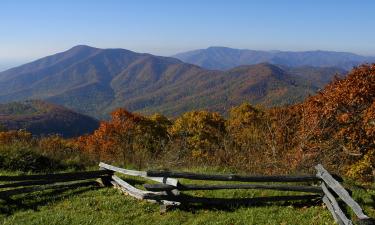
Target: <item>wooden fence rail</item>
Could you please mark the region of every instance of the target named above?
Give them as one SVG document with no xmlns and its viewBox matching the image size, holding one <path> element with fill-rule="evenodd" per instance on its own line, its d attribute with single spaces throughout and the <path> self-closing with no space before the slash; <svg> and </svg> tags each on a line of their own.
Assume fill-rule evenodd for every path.
<svg viewBox="0 0 375 225">
<path fill-rule="evenodd" d="M 182 204 L 195 203 L 219 205 L 234 204 L 232 205 L 244 204 L 249 205 L 257 203 L 261 203 L 279 201 L 299 201 L 319 199 L 325 204 L 337 223 L 344 225 L 351 225 L 353 223 L 341 208 L 339 202 L 341 201 L 347 204 L 358 218 L 360 223 L 367 224 L 374 224 L 372 219 L 365 214 L 359 204 L 351 197 L 349 192 L 341 185 L 342 179 L 338 176 L 330 174 L 323 166 L 319 164 L 315 167 L 317 171 L 317 175 L 283 176 L 247 176 L 231 174 L 206 174 L 168 171 L 142 171 L 130 170 L 117 167 L 101 162 L 99 165 L 100 170 L 93 171 L 37 175 L 5 176 L 0 176 L 0 181 L 7 182 L 0 185 L 0 198 L 8 198 L 15 195 L 58 188 L 62 189 L 66 189 L 97 184 L 99 180 L 101 184 L 108 186 L 110 185 L 135 198 L 161 204 L 161 210 L 165 210 L 167 206 L 177 206 Z M 294 192 L 315 193 L 306 195 L 296 195 L 243 198 L 227 199 L 229 198 L 209 198 L 192 196 L 181 192 L 195 190 L 221 190 L 223 189 L 261 189 Z M 279 183 L 283 182 L 289 184 L 265 184 L 243 183 L 213 184 L 182 184 L 176 178 L 195 180 L 249 182 L 266 182 Z M 140 177 L 158 183 L 146 184 L 142 185 L 146 190 L 140 189 L 126 182 L 127 178 L 124 179 L 114 174 L 116 172 L 128 176 Z M 289 182 L 298 183 L 292 185 Z"/>
<path fill-rule="evenodd" d="M 349 206 L 362 222 L 365 221 L 369 224 L 373 224 L 368 216 L 364 214 L 360 206 L 350 196 L 349 192 L 342 187 L 340 183 L 344 180 L 336 175 L 332 175 L 321 165 L 316 165 L 317 175 L 306 175 L 292 176 L 288 175 L 280 176 L 247 176 L 231 174 L 206 174 L 170 171 L 133 171 L 127 170 L 102 163 L 100 163 L 101 168 L 104 168 L 132 176 L 138 176 L 158 182 L 158 184 L 144 184 L 145 191 L 136 188 L 116 177 L 116 181 L 118 185 L 124 184 L 121 186 L 128 194 L 140 199 L 146 199 L 152 202 L 159 202 L 164 201 L 171 205 L 178 205 L 184 203 L 225 204 L 252 204 L 258 202 L 285 201 L 295 201 L 320 198 L 327 207 L 336 221 L 340 224 L 353 224 L 340 207 L 338 202 L 330 190 L 337 194 L 339 198 Z M 234 199 L 197 197 L 179 193 L 182 191 L 201 190 L 220 190 L 222 189 L 267 189 L 271 190 L 315 193 L 315 195 L 279 196 L 248 198 Z M 175 178 L 180 178 L 194 180 L 221 181 L 252 182 L 282 182 L 287 183 L 291 182 L 304 183 L 310 183 L 310 185 L 299 185 L 251 184 L 213 184 L 209 185 L 187 184 L 183 184 Z M 153 195 L 149 193 L 157 193 L 159 194 Z"/>
<path fill-rule="evenodd" d="M 323 192 L 321 188 L 316 186 L 301 186 L 279 185 L 273 185 L 251 184 L 232 184 L 226 185 L 228 184 L 220 185 L 184 185 L 180 184 L 176 187 L 168 185 L 162 184 L 145 184 L 144 186 L 146 190 L 153 191 L 167 191 L 175 189 L 182 191 L 195 190 L 210 190 L 233 189 L 262 189 L 275 190 L 286 191 L 305 192 L 309 192 L 322 194 Z"/>
<path fill-rule="evenodd" d="M 166 177 L 154 177 L 156 176 L 151 177 L 147 175 L 147 172 L 143 171 L 129 170 L 117 167 L 101 162 L 100 161 L 99 166 L 100 168 L 115 172 L 118 172 L 125 175 L 140 177 L 158 182 L 163 183 L 174 186 L 177 186 L 178 182 L 178 180 Z"/>
<path fill-rule="evenodd" d="M 324 183 L 322 183 L 322 188 L 325 195 L 323 198 L 323 202 L 325 203 L 327 207 L 331 212 L 331 213 L 334 217 L 334 218 L 339 224 L 343 224 L 348 225 L 353 223 L 349 220 L 341 209 L 336 199 L 330 192 Z"/>
<path fill-rule="evenodd" d="M 317 175 L 322 181 L 322 189 L 325 195 L 325 203 L 327 207 L 331 212 L 335 219 L 339 224 L 352 224 L 352 221 L 349 220 L 340 208 L 337 202 L 335 197 L 333 196 L 329 190 L 329 188 L 335 192 L 341 200 L 347 204 L 357 216 L 361 223 L 366 224 L 373 224 L 372 219 L 366 215 L 364 213 L 362 209 L 358 203 L 352 198 L 347 190 L 336 180 L 333 177 L 320 163 L 315 167 L 317 171 Z"/>
<path fill-rule="evenodd" d="M 178 178 L 182 178 L 194 180 L 200 180 L 223 181 L 228 181 L 251 182 L 309 182 L 314 181 L 316 182 L 321 180 L 314 175 L 290 176 L 245 176 L 230 174 L 226 175 L 218 174 L 206 174 L 190 173 L 184 172 L 162 171 L 147 171 L 147 176 L 152 177 L 159 177 Z"/>
</svg>

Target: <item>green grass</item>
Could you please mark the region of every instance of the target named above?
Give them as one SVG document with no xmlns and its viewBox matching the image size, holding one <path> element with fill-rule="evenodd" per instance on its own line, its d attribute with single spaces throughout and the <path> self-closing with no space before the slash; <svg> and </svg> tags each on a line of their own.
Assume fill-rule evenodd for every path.
<svg viewBox="0 0 375 225">
<path fill-rule="evenodd" d="M 302 205 L 280 203 L 272 205 L 214 208 L 194 206 L 190 206 L 171 209 L 164 214 L 160 214 L 158 205 L 137 200 L 125 195 L 113 188 L 83 187 L 62 192 L 52 191 L 46 191 L 12 197 L 11 201 L 0 200 L 0 221 L 4 224 L 88 224 L 165 224 L 242 224 L 333 224 L 333 220 L 328 210 L 320 204 L 306 207 Z M 198 191 L 188 193 L 196 196 L 219 197 L 246 197 L 276 195 L 282 193 L 277 191 L 229 190 L 227 191 Z M 375 191 L 357 187 L 352 189 L 354 198 L 364 207 L 367 214 L 374 217 L 375 211 L 371 206 L 374 202 Z M 141 188 L 140 179 L 136 179 L 130 182 Z"/>
</svg>

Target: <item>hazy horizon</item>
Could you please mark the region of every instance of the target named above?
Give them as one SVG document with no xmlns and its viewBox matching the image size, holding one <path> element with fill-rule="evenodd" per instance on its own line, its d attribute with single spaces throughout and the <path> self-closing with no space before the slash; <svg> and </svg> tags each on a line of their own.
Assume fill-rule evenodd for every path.
<svg viewBox="0 0 375 225">
<path fill-rule="evenodd" d="M 66 49 L 57 52 L 53 52 L 49 54 L 34 58 L 26 59 L 15 59 L 14 61 L 10 60 L 6 61 L 1 61 L 0 59 L 0 72 L 25 64 L 32 62 L 41 58 L 47 57 L 55 54 L 58 53 L 66 51 L 73 47 L 81 45 L 85 45 L 87 44 L 78 44 Z M 248 50 L 269 51 L 277 51 L 298 52 L 319 51 L 341 52 L 345 51 L 339 51 L 329 50 L 319 49 L 303 50 L 299 51 L 287 50 L 273 49 L 269 50 L 265 49 L 255 49 L 237 48 L 233 48 L 235 49 Z M 156 53 L 149 52 L 147 51 L 143 52 L 139 52 L 142 53 L 149 53 L 154 55 L 170 57 L 173 57 L 174 54 L 185 52 L 197 50 L 210 48 L 211 47 L 217 47 L 232 48 L 234 47 L 222 46 L 209 46 L 207 47 L 195 49 L 188 49 L 185 51 L 180 52 L 176 52 L 170 55 L 154 54 Z M 364 56 L 368 56 L 375 57 L 375 55 L 364 55 L 353 52 L 345 52 L 346 53 L 351 53 Z M 90 47 L 99 48 L 101 47 L 86 45 Z M 132 51 L 137 52 L 136 50 L 128 49 L 126 49 Z M 112 48 L 121 48 L 119 47 L 109 47 Z M 122 48 L 120 49 L 124 49 L 126 48 Z"/>
<path fill-rule="evenodd" d="M 18 0 L 5 0 L 0 2 L 0 29 L 3 33 L 0 37 L 0 70 L 29 62 L 42 57 L 64 51 L 78 44 L 83 44 L 100 48 L 123 48 L 138 52 L 145 52 L 157 55 L 169 56 L 182 52 L 214 46 L 221 46 L 233 48 L 258 50 L 305 51 L 323 50 L 327 51 L 348 52 L 366 56 L 375 56 L 375 30 L 371 28 L 375 19 L 373 12 L 375 2 L 369 0 L 361 1 L 323 1 L 305 2 L 268 0 L 264 1 L 245 1 L 237 0 L 229 2 L 173 1 L 162 0 L 156 2 L 111 0 L 103 2 L 94 2 L 86 0 L 75 1 L 51 2 L 39 0 L 22 1 Z"/>
</svg>

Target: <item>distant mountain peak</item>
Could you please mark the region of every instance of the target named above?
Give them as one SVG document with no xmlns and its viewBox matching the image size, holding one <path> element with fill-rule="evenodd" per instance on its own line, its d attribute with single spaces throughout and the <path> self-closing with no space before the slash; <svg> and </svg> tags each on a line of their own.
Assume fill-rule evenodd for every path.
<svg viewBox="0 0 375 225">
<path fill-rule="evenodd" d="M 90 49 L 100 49 L 95 47 L 94 47 L 82 44 L 80 45 L 78 45 L 74 46 L 67 51 L 71 50 L 75 50 Z"/>
<path fill-rule="evenodd" d="M 173 57 L 178 58 L 184 62 L 197 65 L 207 69 L 222 70 L 227 70 L 242 65 L 252 65 L 264 62 L 267 62 L 273 64 L 295 67 L 303 66 L 326 67 L 335 67 L 347 70 L 351 70 L 353 66 L 357 66 L 361 64 L 375 62 L 375 57 L 369 57 L 347 52 L 341 52 L 317 50 L 296 52 L 290 51 L 280 51 L 276 50 L 268 51 L 264 51 L 245 49 L 237 49 L 217 46 L 213 46 L 206 49 L 202 49 L 185 52 L 174 55 Z"/>
<path fill-rule="evenodd" d="M 252 76 L 265 77 L 274 77 L 277 79 L 284 79 L 287 74 L 285 70 L 284 71 L 281 67 L 266 62 L 253 65 L 245 65 L 236 67 L 229 70 L 226 72 L 235 72 L 248 73 L 254 75 Z"/>
<path fill-rule="evenodd" d="M 233 48 L 222 46 L 211 46 L 206 49 L 233 49 Z"/>
<path fill-rule="evenodd" d="M 65 51 L 60 53 L 61 54 L 69 54 L 67 55 L 76 54 L 91 54 L 97 52 L 102 51 L 102 49 L 94 47 L 93 47 L 86 45 L 77 45 Z"/>
</svg>

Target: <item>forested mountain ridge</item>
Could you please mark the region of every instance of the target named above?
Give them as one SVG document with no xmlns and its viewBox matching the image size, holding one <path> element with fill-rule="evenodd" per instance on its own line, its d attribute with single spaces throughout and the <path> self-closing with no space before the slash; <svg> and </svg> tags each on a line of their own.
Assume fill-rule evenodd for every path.
<svg viewBox="0 0 375 225">
<path fill-rule="evenodd" d="M 0 73 L 0 102 L 20 101 L 30 99 L 41 99 L 64 106 L 85 114 L 100 118 L 107 118 L 109 112 L 118 107 L 125 107 L 132 111 L 140 111 L 146 113 L 160 112 L 170 116 L 174 116 L 186 111 L 197 109 L 204 109 L 213 110 L 225 113 L 229 107 L 245 101 L 266 106 L 275 106 L 299 102 L 320 88 L 331 79 L 337 73 L 343 73 L 343 70 L 335 68 L 323 68 L 303 67 L 299 68 L 273 65 L 268 63 L 264 63 L 248 66 L 242 66 L 225 71 L 209 70 L 190 64 L 185 63 L 175 58 L 156 56 L 150 54 L 138 53 L 123 49 L 100 49 L 82 45 L 71 48 L 67 51 L 43 58 L 35 61 Z"/>
<path fill-rule="evenodd" d="M 236 49 L 224 47 L 210 47 L 206 49 L 201 49 L 180 53 L 173 56 L 187 63 L 195 64 L 204 68 L 211 69 L 226 70 L 241 65 L 250 65 L 267 62 L 268 63 L 287 66 L 298 67 L 304 66 L 323 67 L 335 67 L 347 70 L 351 70 L 353 66 L 357 66 L 364 63 L 370 63 L 375 62 L 375 57 L 368 57 L 346 52 L 320 51 L 305 51 L 301 52 L 283 51 L 263 51 L 244 49 Z"/>
</svg>

